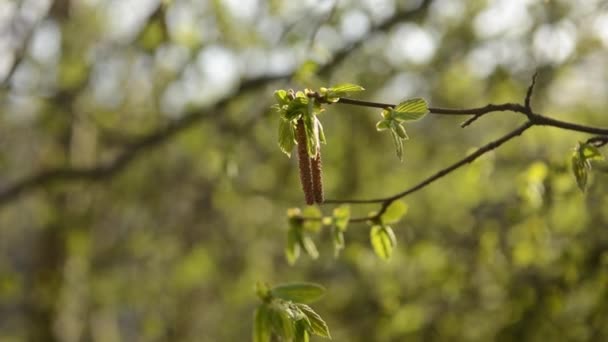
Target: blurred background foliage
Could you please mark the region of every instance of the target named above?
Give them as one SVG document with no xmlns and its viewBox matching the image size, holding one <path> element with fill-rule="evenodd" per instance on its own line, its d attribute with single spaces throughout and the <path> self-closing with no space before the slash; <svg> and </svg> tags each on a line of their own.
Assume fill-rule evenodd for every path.
<svg viewBox="0 0 608 342">
<path fill-rule="evenodd" d="M 608 127 L 608 3 L 603 0 L 516 0 L 476 1 L 308 0 L 296 1 L 230 0 L 0 0 L 0 205 L 0 341 L 245 341 L 250 339 L 256 282 L 313 281 L 327 286 L 328 294 L 314 307 L 328 322 L 334 341 L 608 341 L 608 167 L 597 163 L 589 192 L 581 194 L 567 164 L 573 147 L 587 136 L 539 126 L 476 162 L 406 198 L 410 212 L 395 228 L 399 246 L 390 263 L 373 256 L 367 225 L 352 225 L 346 235 L 346 250 L 334 259 L 328 231 L 318 237 L 321 256 L 316 262 L 303 257 L 291 268 L 284 259 L 287 208 L 304 205 L 294 159 L 286 159 L 276 144 L 277 115 L 269 109 L 274 89 L 316 87 L 352 81 L 368 89 L 359 98 L 389 102 L 424 96 L 432 106 L 469 107 L 502 102 L 521 102 L 534 70 L 541 71 L 533 102 L 536 111 L 559 119 Z M 397 161 L 389 135 L 374 131 L 379 111 L 335 104 L 321 116 L 329 143 L 323 147 L 326 195 L 331 198 L 373 198 L 398 192 L 520 124 L 523 118 L 506 112 L 490 115 L 461 130 L 459 118 L 431 115 L 409 126 L 403 164 Z M 355 216 L 365 215 L 376 207 L 353 206 Z M 41 174 L 19 189 L 10 186 Z"/>
</svg>

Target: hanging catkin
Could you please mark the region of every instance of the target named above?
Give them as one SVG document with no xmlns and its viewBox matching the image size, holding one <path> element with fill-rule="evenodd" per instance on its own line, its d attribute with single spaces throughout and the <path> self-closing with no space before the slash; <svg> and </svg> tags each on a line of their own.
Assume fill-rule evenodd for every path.
<svg viewBox="0 0 608 342">
<path fill-rule="evenodd" d="M 314 158 L 310 158 L 312 177 L 312 184 L 314 196 L 314 201 L 318 204 L 322 204 L 324 200 L 323 192 L 322 173 L 322 168 L 321 151 L 318 147 L 316 156 Z"/>
<path fill-rule="evenodd" d="M 307 149 L 307 139 L 303 119 L 297 120 L 296 133 L 297 148 L 299 165 L 300 177 L 302 187 L 305 197 L 306 204 L 310 205 L 314 204 L 315 200 L 313 184 L 313 179 L 311 169 L 311 159 L 308 154 Z"/>
</svg>

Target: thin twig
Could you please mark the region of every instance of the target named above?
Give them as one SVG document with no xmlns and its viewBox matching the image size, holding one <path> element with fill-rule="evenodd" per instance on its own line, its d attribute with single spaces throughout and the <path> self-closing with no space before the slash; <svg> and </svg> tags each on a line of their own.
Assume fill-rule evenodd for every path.
<svg viewBox="0 0 608 342">
<path fill-rule="evenodd" d="M 364 222 L 368 220 L 372 220 L 381 216 L 386 210 L 391 203 L 398 199 L 405 197 L 426 187 L 463 166 L 472 162 L 481 156 L 497 148 L 508 141 L 520 135 L 534 125 L 529 121 L 500 138 L 489 143 L 481 147 L 471 154 L 464 158 L 445 168 L 440 170 L 431 176 L 411 187 L 401 192 L 391 196 L 365 200 L 326 200 L 325 204 L 365 204 L 382 203 L 381 209 L 374 216 L 355 218 L 350 222 Z"/>
</svg>

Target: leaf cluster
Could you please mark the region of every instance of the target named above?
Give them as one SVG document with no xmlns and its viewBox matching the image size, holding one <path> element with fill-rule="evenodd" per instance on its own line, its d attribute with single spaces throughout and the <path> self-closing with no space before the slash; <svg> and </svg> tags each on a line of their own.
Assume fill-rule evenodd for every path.
<svg viewBox="0 0 608 342">
<path fill-rule="evenodd" d="M 403 160 L 403 141 L 409 139 L 405 129 L 404 124 L 406 122 L 418 120 L 426 116 L 429 112 L 428 106 L 425 100 L 421 98 L 414 98 L 402 102 L 393 108 L 391 107 L 384 109 L 381 114 L 383 119 L 376 123 L 376 127 L 378 131 L 389 130 L 393 139 L 397 155 L 400 160 Z"/>
<path fill-rule="evenodd" d="M 589 173 L 592 169 L 591 161 L 601 161 L 605 160 L 598 148 L 591 143 L 579 142 L 572 154 L 571 161 L 572 170 L 578 186 L 580 190 L 584 192 L 587 188 L 588 185 Z"/>
<path fill-rule="evenodd" d="M 262 302 L 256 310 L 254 316 L 253 342 L 271 342 L 273 336 L 279 337 L 282 341 L 308 342 L 311 335 L 315 335 L 331 339 L 329 329 L 325 321 L 308 305 L 323 296 L 326 289 L 316 283 L 286 283 L 271 288 L 264 284 L 258 284 L 257 291 Z"/>
</svg>

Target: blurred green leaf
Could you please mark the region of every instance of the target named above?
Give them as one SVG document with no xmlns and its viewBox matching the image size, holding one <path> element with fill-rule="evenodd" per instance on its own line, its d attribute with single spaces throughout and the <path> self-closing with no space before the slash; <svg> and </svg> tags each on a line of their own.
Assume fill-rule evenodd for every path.
<svg viewBox="0 0 608 342">
<path fill-rule="evenodd" d="M 308 206 L 302 211 L 302 216 L 306 218 L 313 218 L 312 220 L 308 219 L 304 220 L 303 226 L 305 231 L 316 233 L 320 231 L 322 227 L 322 214 L 320 210 L 317 206 Z"/>
<path fill-rule="evenodd" d="M 386 130 L 390 128 L 391 121 L 389 120 L 382 120 L 378 122 L 377 121 L 376 127 L 377 131 L 382 131 Z"/>
<path fill-rule="evenodd" d="M 254 316 L 253 342 L 270 342 L 271 335 L 271 331 L 269 310 L 267 304 L 261 304 L 256 310 Z"/>
<path fill-rule="evenodd" d="M 311 326 L 311 331 L 313 334 L 331 339 L 331 335 L 330 334 L 329 329 L 325 321 L 311 308 L 305 304 L 296 304 L 300 309 L 308 318 L 310 322 Z"/>
<path fill-rule="evenodd" d="M 338 257 L 341 250 L 345 248 L 344 234 L 336 225 L 332 230 L 332 238 L 334 250 L 334 257 Z"/>
<path fill-rule="evenodd" d="M 396 200 L 391 203 L 387 208 L 385 212 L 381 215 L 381 219 L 382 223 L 387 224 L 392 224 L 396 223 L 401 220 L 402 217 L 407 213 L 408 207 L 406 203 L 400 200 Z"/>
<path fill-rule="evenodd" d="M 287 245 L 285 249 L 285 253 L 287 261 L 291 265 L 295 264 L 295 263 L 299 257 L 300 253 L 300 246 L 299 242 L 301 239 L 301 230 L 296 226 L 290 226 L 288 230 L 287 237 Z"/>
<path fill-rule="evenodd" d="M 304 320 L 299 320 L 301 321 L 296 322 L 296 328 L 294 342 L 310 342 L 309 338 L 308 327 L 303 321 Z"/>
<path fill-rule="evenodd" d="M 587 143 L 579 142 L 572 155 L 571 160 L 571 167 L 579 189 L 584 192 L 588 186 L 589 172 L 592 168 L 591 161 L 600 161 L 605 159 L 597 147 Z"/>
<path fill-rule="evenodd" d="M 370 234 L 370 238 L 373 249 L 377 256 L 386 261 L 388 261 L 392 255 L 394 248 L 396 244 L 396 239 L 391 227 L 383 225 L 374 225 L 371 229 Z"/>
<path fill-rule="evenodd" d="M 313 259 L 317 259 L 319 256 L 319 254 L 315 244 L 311 237 L 305 234 L 302 234 L 300 241 L 300 245 L 309 256 Z"/>
<path fill-rule="evenodd" d="M 342 232 L 346 231 L 348 223 L 350 219 L 350 207 L 347 205 L 341 205 L 333 210 L 333 215 L 334 223 L 338 230 Z"/>
<path fill-rule="evenodd" d="M 400 103 L 393 109 L 392 117 L 400 121 L 411 121 L 418 120 L 422 118 L 429 113 L 428 106 L 425 100 L 421 98 L 414 98 Z"/>
<path fill-rule="evenodd" d="M 403 159 L 403 143 L 402 139 L 395 130 L 391 129 L 391 137 L 393 138 L 393 142 L 395 147 L 396 153 L 396 154 L 401 162 Z"/>
<path fill-rule="evenodd" d="M 299 303 L 311 303 L 319 299 L 326 292 L 325 288 L 320 285 L 312 283 L 288 283 L 275 286 L 271 290 L 271 294 L 275 297 Z"/>
<path fill-rule="evenodd" d="M 581 151 L 582 157 L 586 160 L 600 161 L 604 160 L 604 156 L 601 153 L 597 147 L 591 144 L 583 143 L 579 143 L 579 148 Z"/>
</svg>

